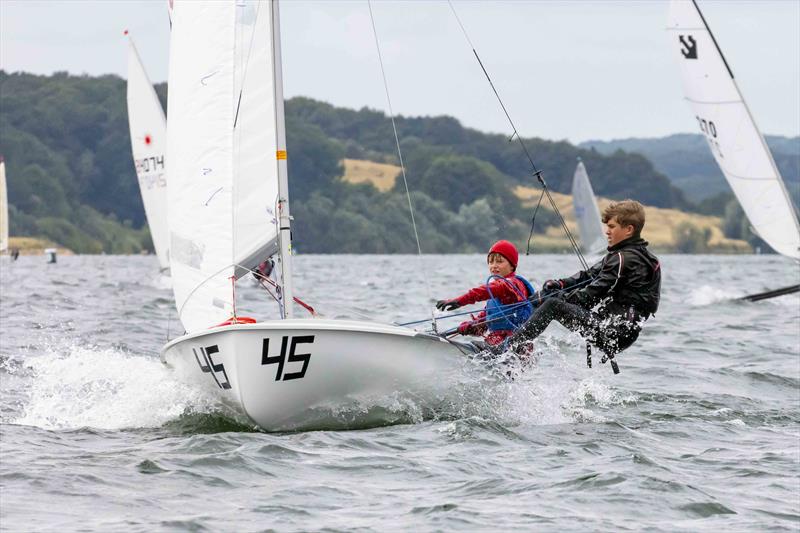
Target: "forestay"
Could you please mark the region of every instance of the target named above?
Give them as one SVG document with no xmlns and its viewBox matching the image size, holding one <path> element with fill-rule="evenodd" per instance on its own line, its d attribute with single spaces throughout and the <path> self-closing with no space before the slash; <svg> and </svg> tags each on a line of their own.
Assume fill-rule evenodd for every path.
<svg viewBox="0 0 800 533">
<path fill-rule="evenodd" d="M 170 57 L 168 143 L 170 162 L 169 213 L 172 276 L 176 303 L 182 323 L 189 333 L 212 326 L 229 318 L 233 312 L 232 276 L 245 271 L 234 266 L 251 268 L 276 250 L 277 148 L 270 11 L 268 2 L 229 1 L 207 2 L 175 1 L 173 12 Z"/>
<path fill-rule="evenodd" d="M 132 152 L 144 207 L 154 247 L 162 270 L 169 268 L 169 237 L 167 215 L 167 178 L 165 160 L 167 137 L 166 119 L 155 91 L 147 75 L 132 39 L 129 36 L 127 98 L 128 116 Z"/>
<path fill-rule="evenodd" d="M 572 192 L 574 209 L 584 253 L 591 254 L 601 253 L 605 250 L 607 243 L 601 218 L 596 199 L 583 162 L 579 161 L 572 181 Z"/>
<path fill-rule="evenodd" d="M 800 226 L 789 196 L 771 154 L 744 101 L 728 65 L 694 1 L 671 0 L 668 28 L 671 43 L 679 60 L 685 94 L 695 113 L 699 126 L 705 137 L 713 155 L 729 183 L 756 233 L 778 252 L 789 257 L 800 259 Z"/>
</svg>

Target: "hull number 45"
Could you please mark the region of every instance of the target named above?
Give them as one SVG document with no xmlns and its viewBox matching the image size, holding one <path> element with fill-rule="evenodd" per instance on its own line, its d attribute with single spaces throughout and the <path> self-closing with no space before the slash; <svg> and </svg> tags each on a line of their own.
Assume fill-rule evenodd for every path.
<svg viewBox="0 0 800 533">
<path fill-rule="evenodd" d="M 219 353 L 218 345 L 211 346 L 203 347 L 199 348 L 202 359 L 198 357 L 198 353 L 196 349 L 192 349 L 196 360 L 202 372 L 211 374 L 218 386 L 223 389 L 230 389 L 231 387 L 223 363 L 215 364 L 212 358 L 214 354 Z M 218 378 L 218 373 L 222 373 L 222 379 Z"/>
<path fill-rule="evenodd" d="M 313 344 L 315 335 L 293 337 L 286 336 L 282 337 L 280 352 L 276 355 L 270 355 L 270 338 L 263 339 L 261 364 L 266 365 L 277 364 L 275 381 L 286 381 L 304 378 L 311 358 L 311 353 L 298 353 L 298 346 L 302 344 Z M 231 389 L 231 385 L 224 367 L 223 363 L 215 363 L 213 359 L 214 355 L 220 353 L 217 345 L 199 347 L 199 355 L 197 349 L 192 349 L 195 358 L 202 372 L 209 373 L 220 388 L 225 389 Z M 302 365 L 299 370 L 284 373 L 284 368 L 287 363 L 301 363 Z"/>
<path fill-rule="evenodd" d="M 276 372 L 275 381 L 285 381 L 304 378 L 310 361 L 311 353 L 298 353 L 298 345 L 305 344 L 312 344 L 314 341 L 314 335 L 292 337 L 286 336 L 282 337 L 280 353 L 276 355 L 270 355 L 270 338 L 263 339 L 262 354 L 262 365 L 277 364 Z M 290 363 L 303 363 L 299 371 L 289 372 L 284 373 L 284 367 L 287 362 Z"/>
</svg>

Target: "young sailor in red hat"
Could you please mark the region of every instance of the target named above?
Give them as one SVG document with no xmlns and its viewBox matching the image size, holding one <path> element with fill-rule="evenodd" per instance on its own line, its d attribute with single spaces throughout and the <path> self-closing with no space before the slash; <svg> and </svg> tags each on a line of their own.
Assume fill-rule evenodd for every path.
<svg viewBox="0 0 800 533">
<path fill-rule="evenodd" d="M 436 302 L 437 310 L 448 311 L 481 301 L 488 301 L 484 310 L 471 320 L 463 322 L 458 326 L 458 332 L 463 335 L 483 336 L 487 344 L 492 346 L 500 344 L 532 315 L 533 305 L 528 299 L 536 293 L 534 287 L 524 278 L 515 273 L 518 262 L 518 251 L 513 244 L 505 240 L 500 240 L 493 245 L 488 253 L 487 260 L 490 275 L 485 285 L 473 288 L 456 298 Z"/>
</svg>

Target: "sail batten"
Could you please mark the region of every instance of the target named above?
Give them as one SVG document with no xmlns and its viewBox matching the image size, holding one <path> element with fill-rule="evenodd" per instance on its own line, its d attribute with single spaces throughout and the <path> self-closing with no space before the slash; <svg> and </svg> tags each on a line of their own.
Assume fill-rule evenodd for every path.
<svg viewBox="0 0 800 533">
<path fill-rule="evenodd" d="M 733 73 L 696 4 L 690 0 L 671 0 L 668 33 L 680 65 L 685 96 L 692 108 L 699 127 L 706 139 L 712 154 L 726 178 L 756 233 L 779 253 L 800 260 L 800 224 L 795 210 L 773 158 L 733 77 Z"/>
</svg>

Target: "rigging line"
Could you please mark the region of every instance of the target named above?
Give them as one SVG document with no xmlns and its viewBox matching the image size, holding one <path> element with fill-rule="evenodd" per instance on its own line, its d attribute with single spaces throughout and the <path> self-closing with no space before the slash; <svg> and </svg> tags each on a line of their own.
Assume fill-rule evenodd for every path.
<svg viewBox="0 0 800 533">
<path fill-rule="evenodd" d="M 541 185 L 554 211 L 557 215 L 573 250 L 577 256 L 581 265 L 584 269 L 588 269 L 588 264 L 583 256 L 577 243 L 566 225 L 565 221 L 553 199 L 549 192 L 548 188 L 541 171 L 537 168 L 529 151 L 525 143 L 519 133 L 511 117 L 472 42 L 453 5 L 451 0 L 447 0 L 449 6 L 463 34 L 488 81 L 496 97 L 512 128 L 512 134 L 511 141 L 515 136 L 532 167 L 534 175 Z"/>
<path fill-rule="evenodd" d="M 250 36 L 250 40 L 246 57 L 246 59 L 243 58 L 244 66 L 242 76 L 242 80 L 239 92 L 235 114 L 233 126 L 236 129 L 245 82 L 247 76 L 247 72 L 255 38 L 256 29 L 261 7 L 261 2 L 259 2 L 255 12 L 255 17 L 253 23 L 253 30 Z M 242 48 L 242 43 L 240 43 L 240 48 Z M 239 32 L 240 36 L 241 38 L 241 32 Z M 236 5 L 238 7 L 244 7 Z"/>
<path fill-rule="evenodd" d="M 367 0 L 376 48 L 380 65 L 383 82 L 387 100 L 400 166 L 408 202 L 409 210 L 418 251 L 418 255 L 425 284 L 427 296 L 429 302 L 433 300 L 430 289 L 430 284 L 424 266 L 421 248 L 409 187 L 407 181 L 406 172 L 399 141 L 397 129 L 386 76 L 372 8 L 371 0 Z M 436 317 L 431 307 L 431 317 L 434 330 L 436 330 Z"/>
<path fill-rule="evenodd" d="M 526 251 L 526 255 L 530 254 L 531 243 L 535 226 L 535 219 L 539 209 L 541 205 L 542 200 L 544 197 L 544 191 L 542 191 L 533 214 L 531 223 L 531 227 L 527 243 Z"/>
<path fill-rule="evenodd" d="M 235 82 L 237 75 L 241 74 L 241 78 L 233 125 L 234 143 L 233 150 L 235 159 L 233 172 L 236 172 L 241 165 L 242 152 L 241 147 L 243 134 L 241 128 L 237 128 L 240 108 L 254 45 L 262 3 L 260 0 L 255 8 L 255 13 L 252 25 L 252 30 L 249 35 L 249 42 L 245 43 L 241 21 L 245 5 L 236 4 L 235 15 L 241 23 L 235 25 L 234 57 L 238 47 L 238 65 L 235 57 L 233 63 L 234 73 L 233 77 Z M 237 233 L 234 229 L 231 235 L 231 257 L 236 259 Z M 239 191 L 236 180 L 232 180 L 231 193 L 232 202 L 236 202 Z M 236 229 L 236 210 L 231 208 L 231 227 Z M 235 308 L 235 280 L 232 294 L 233 304 Z M 246 44 L 247 54 L 243 52 Z"/>
<path fill-rule="evenodd" d="M 516 137 L 520 144 L 534 171 L 534 175 L 542 182 L 543 180 L 540 172 L 536 166 L 528 150 L 506 108 L 495 86 L 482 62 L 476 49 L 468 35 L 465 28 L 457 14 L 451 0 L 447 0 L 450 8 L 461 30 L 490 85 L 498 101 L 512 128 L 512 136 L 510 140 Z"/>
<path fill-rule="evenodd" d="M 571 245 L 583 268 L 584 271 L 589 269 L 588 263 L 585 259 L 576 240 L 570 231 L 565 221 L 549 191 L 549 189 L 544 183 L 543 190 L 560 221 L 563 229 Z"/>
</svg>

